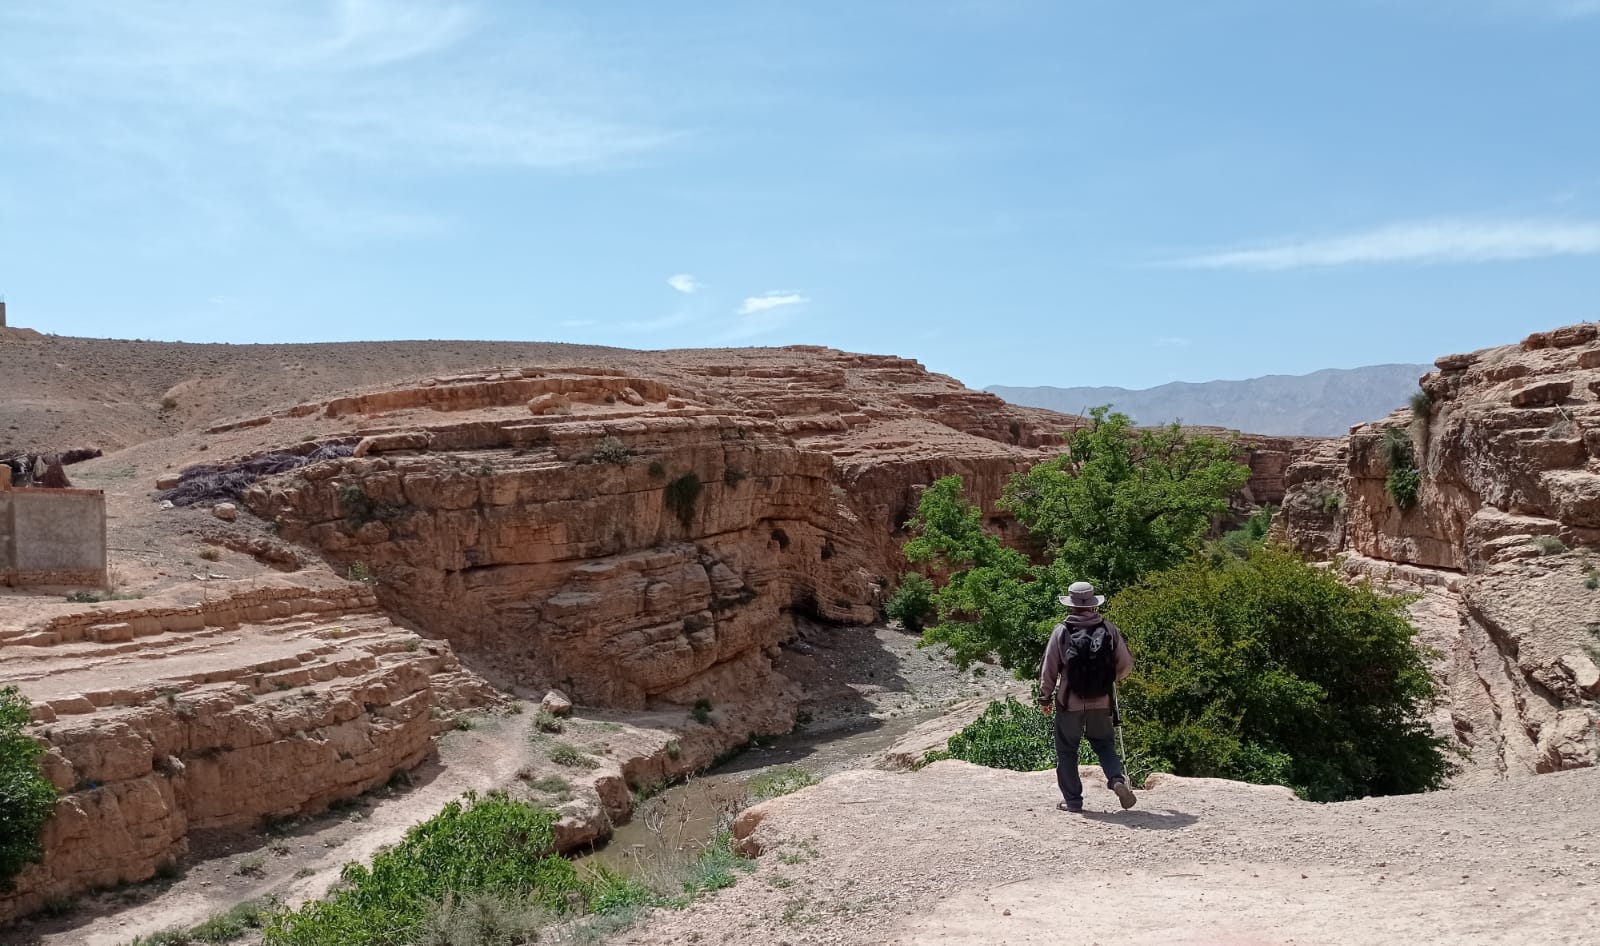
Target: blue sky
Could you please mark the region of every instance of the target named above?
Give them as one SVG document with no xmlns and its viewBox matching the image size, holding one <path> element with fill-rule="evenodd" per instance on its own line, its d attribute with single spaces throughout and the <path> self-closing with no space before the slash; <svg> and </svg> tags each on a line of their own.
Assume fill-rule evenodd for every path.
<svg viewBox="0 0 1600 946">
<path fill-rule="evenodd" d="M 1516 340 L 1530 331 L 1600 316 L 1600 0 L 1379 0 L 1066 3 L 1023 0 L 720 3 L 365 0 L 263 3 L 65 0 L 0 6 L 0 285 L 16 323 L 64 334 L 233 342 L 464 338 L 590 342 L 642 348 L 808 343 L 906 355 L 972 384 L 1153 384 L 1407 361 Z"/>
</svg>

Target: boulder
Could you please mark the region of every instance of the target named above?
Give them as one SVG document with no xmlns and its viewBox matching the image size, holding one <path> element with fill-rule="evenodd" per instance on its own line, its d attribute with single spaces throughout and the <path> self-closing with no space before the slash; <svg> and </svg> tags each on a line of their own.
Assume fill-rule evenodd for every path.
<svg viewBox="0 0 1600 946">
<path fill-rule="evenodd" d="M 212 508 L 212 515 L 221 520 L 230 522 L 236 520 L 238 515 L 237 505 L 231 503 L 219 503 Z"/>
<path fill-rule="evenodd" d="M 1435 361 L 1435 365 L 1443 372 L 1459 372 L 1465 370 L 1476 362 L 1478 358 L 1477 353 L 1465 353 L 1463 354 L 1453 354 L 1440 357 Z"/>
<path fill-rule="evenodd" d="M 181 483 L 181 475 L 174 473 L 160 476 L 156 481 L 156 489 L 162 491 L 170 490 L 176 488 Z"/>
<path fill-rule="evenodd" d="M 531 399 L 526 403 L 530 413 L 540 416 L 555 413 L 562 413 L 571 410 L 571 399 L 565 395 L 553 393 L 545 393 Z"/>
<path fill-rule="evenodd" d="M 540 703 L 540 708 L 558 717 L 569 717 L 573 708 L 573 703 L 562 691 L 553 689 L 546 693 Z"/>
<path fill-rule="evenodd" d="M 642 395 L 632 387 L 628 387 L 623 390 L 621 397 L 629 405 L 640 407 L 645 406 L 646 402 Z"/>
<path fill-rule="evenodd" d="M 1578 690 L 1591 697 L 1600 696 L 1600 668 L 1588 656 L 1581 654 L 1568 654 L 1558 658 L 1557 663 L 1570 677 Z"/>
<path fill-rule="evenodd" d="M 1560 403 L 1571 395 L 1573 388 L 1572 381 L 1542 381 L 1524 387 L 1511 394 L 1511 404 L 1515 407 L 1541 407 L 1552 406 Z"/>
<path fill-rule="evenodd" d="M 358 442 L 352 455 L 358 458 L 377 453 L 423 450 L 428 449 L 431 443 L 431 435 L 424 431 L 405 431 L 393 433 L 369 436 Z"/>
</svg>

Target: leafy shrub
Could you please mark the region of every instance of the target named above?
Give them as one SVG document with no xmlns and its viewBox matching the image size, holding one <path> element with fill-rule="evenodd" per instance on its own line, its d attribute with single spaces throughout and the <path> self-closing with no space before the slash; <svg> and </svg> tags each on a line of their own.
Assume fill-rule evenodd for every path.
<svg viewBox="0 0 1600 946">
<path fill-rule="evenodd" d="M 1550 535 L 1540 535 L 1530 539 L 1528 543 L 1538 550 L 1542 556 L 1554 555 L 1568 552 L 1568 547 L 1559 537 Z"/>
<path fill-rule="evenodd" d="M 411 828 L 401 842 L 375 856 L 370 867 L 350 863 L 342 873 L 342 884 L 328 899 L 310 902 L 299 910 L 277 916 L 267 925 L 266 942 L 272 946 L 407 946 L 447 897 L 485 894 L 512 897 L 555 913 L 570 910 L 569 895 L 582 905 L 589 894 L 570 862 L 554 853 L 552 827 L 555 815 L 495 793 L 480 799 L 470 792 L 463 799 L 449 803 L 438 815 Z"/>
<path fill-rule="evenodd" d="M 199 550 L 197 556 L 206 561 L 215 562 L 220 560 L 222 556 L 221 550 L 217 547 L 208 545 Z"/>
<path fill-rule="evenodd" d="M 796 766 L 785 766 L 765 772 L 751 781 L 750 786 L 751 795 L 757 799 L 768 799 L 790 794 L 806 787 L 817 784 L 818 780 L 817 776 L 806 769 Z"/>
<path fill-rule="evenodd" d="M 908 631 L 919 633 L 924 629 L 925 622 L 936 614 L 933 598 L 935 587 L 930 580 L 915 571 L 902 576 L 900 584 L 885 606 L 885 612 L 890 618 L 900 621 Z"/>
<path fill-rule="evenodd" d="M 1429 393 L 1420 389 L 1409 396 L 1408 403 L 1414 417 L 1425 418 L 1430 417 L 1432 410 L 1432 399 Z"/>
<path fill-rule="evenodd" d="M 943 758 L 957 758 L 983 766 L 1020 771 L 1036 771 L 1053 768 L 1055 763 L 1052 721 L 1042 713 L 1037 705 L 1028 705 L 1009 697 L 1002 701 L 995 701 L 971 724 L 949 740 L 947 750 L 929 754 L 928 762 Z"/>
<path fill-rule="evenodd" d="M 399 517 L 401 510 L 397 506 L 372 499 L 359 484 L 347 483 L 340 486 L 337 491 L 337 498 L 345 516 L 353 525 L 360 526 L 374 521 L 389 522 Z M 493 472 L 491 467 L 488 472 Z"/>
<path fill-rule="evenodd" d="M 173 396 L 169 395 L 164 397 L 161 402 L 161 408 L 165 411 L 170 411 L 175 409 L 178 405 L 178 400 Z"/>
<path fill-rule="evenodd" d="M 664 490 L 664 502 L 674 513 L 684 527 L 688 528 L 693 522 L 697 502 L 703 488 L 702 482 L 697 474 L 691 472 L 672 481 Z"/>
<path fill-rule="evenodd" d="M 1341 491 L 1331 491 L 1322 497 L 1322 508 L 1325 514 L 1336 515 L 1343 510 L 1346 500 L 1345 494 Z"/>
<path fill-rule="evenodd" d="M 1392 427 L 1386 431 L 1382 445 L 1382 450 L 1387 468 L 1385 488 L 1399 509 L 1408 510 L 1416 504 L 1422 484 L 1422 473 L 1417 467 L 1415 450 L 1411 437 L 1402 428 Z"/>
<path fill-rule="evenodd" d="M 1589 590 L 1600 590 L 1600 570 L 1591 569 L 1586 573 L 1585 587 Z"/>
<path fill-rule="evenodd" d="M 1243 525 L 1222 535 L 1212 546 L 1212 556 L 1219 562 L 1226 557 L 1239 558 L 1247 558 L 1252 552 L 1265 544 L 1276 508 L 1267 504 L 1259 509 L 1249 517 Z"/>
<path fill-rule="evenodd" d="M 1441 744 L 1424 723 L 1437 691 L 1405 615 L 1406 599 L 1383 595 L 1366 585 L 1352 585 L 1285 552 L 1268 548 L 1219 568 L 1199 558 L 1152 577 L 1117 597 L 1107 615 L 1124 630 L 1137 657 L 1135 672 L 1120 688 L 1129 753 L 1143 756 L 1152 767 L 1182 775 L 1220 777 L 1288 785 L 1307 798 L 1321 801 L 1437 788 L 1449 771 Z"/>
<path fill-rule="evenodd" d="M 534 717 L 534 726 L 537 731 L 543 733 L 556 734 L 563 733 L 565 726 L 563 720 L 547 709 L 541 708 Z"/>
<path fill-rule="evenodd" d="M 0 814 L 0 891 L 10 890 L 17 875 L 28 865 L 39 861 L 43 855 L 40 833 L 53 814 L 57 796 L 55 786 L 45 775 L 39 761 L 45 749 L 24 731 L 31 718 L 30 705 L 15 686 L 0 688 Z"/>
<path fill-rule="evenodd" d="M 702 699 L 696 701 L 690 712 L 690 717 L 696 722 L 702 725 L 709 725 L 711 721 L 712 705 L 708 700 Z"/>
<path fill-rule="evenodd" d="M 564 742 L 556 742 L 549 752 L 550 760 L 556 764 L 571 768 L 593 769 L 598 767 L 598 761 L 571 744 Z"/>
<path fill-rule="evenodd" d="M 633 455 L 632 451 L 619 439 L 615 437 L 609 436 L 602 439 L 593 450 L 592 457 L 593 462 L 620 465 L 626 465 Z"/>
</svg>

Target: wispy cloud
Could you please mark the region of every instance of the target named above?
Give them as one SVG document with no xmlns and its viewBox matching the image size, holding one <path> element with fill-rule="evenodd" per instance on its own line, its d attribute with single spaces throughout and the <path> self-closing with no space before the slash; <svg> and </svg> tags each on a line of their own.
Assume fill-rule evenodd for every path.
<svg viewBox="0 0 1600 946">
<path fill-rule="evenodd" d="M 1453 264 L 1521 260 L 1548 257 L 1600 254 L 1600 223 L 1538 220 L 1443 220 L 1399 223 L 1357 233 L 1313 239 L 1287 240 L 1261 246 L 1208 253 L 1173 260 L 1167 265 L 1203 269 L 1278 270 L 1372 264 Z"/>
<path fill-rule="evenodd" d="M 667 278 L 667 284 L 676 291 L 686 294 L 693 294 L 706 287 L 691 275 L 687 274 L 677 274 Z"/>
<path fill-rule="evenodd" d="M 1186 348 L 1191 346 L 1191 339 L 1184 337 L 1167 336 L 1169 337 L 1160 337 L 1155 340 L 1156 347 L 1171 348 Z"/>
<path fill-rule="evenodd" d="M 215 4 L 161 0 L 84 0 L 70 4 L 0 4 L 0 34 L 13 40 L 0 63 L 0 97 L 7 101 L 9 140 L 68 161 L 93 162 L 97 181 L 134 180 L 201 208 L 211 217 L 232 222 L 241 206 L 294 216 L 296 208 L 283 206 L 316 190 L 344 194 L 325 182 L 341 174 L 379 181 L 399 174 L 496 168 L 543 171 L 596 168 L 654 151 L 678 137 L 659 123 L 645 93 L 633 87 L 624 64 L 605 61 L 605 47 L 573 31 L 523 29 L 493 22 L 494 9 L 473 0 L 341 0 L 328 3 Z M 401 232 L 412 229 L 416 214 L 392 212 Z M 390 210 L 368 207 L 367 216 L 380 218 Z"/>
<path fill-rule="evenodd" d="M 804 304 L 810 302 L 809 298 L 797 292 L 781 290 L 774 290 L 755 296 L 746 298 L 738 310 L 738 315 L 750 315 L 780 308 Z"/>
</svg>

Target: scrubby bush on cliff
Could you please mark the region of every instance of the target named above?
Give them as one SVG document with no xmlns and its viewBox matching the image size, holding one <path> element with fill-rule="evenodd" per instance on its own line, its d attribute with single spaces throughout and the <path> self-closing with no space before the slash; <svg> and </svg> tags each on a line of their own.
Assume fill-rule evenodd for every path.
<svg viewBox="0 0 1600 946">
<path fill-rule="evenodd" d="M 900 584 L 885 606 L 885 613 L 890 618 L 899 621 L 909 631 L 919 633 L 923 630 L 926 621 L 935 614 L 933 598 L 934 584 L 922 574 L 911 572 L 902 577 Z"/>
<path fill-rule="evenodd" d="M 1059 613 L 1056 598 L 1071 581 L 1090 580 L 1108 594 L 1155 570 L 1175 565 L 1198 549 L 1214 517 L 1227 511 L 1227 501 L 1248 479 L 1248 469 L 1232 461 L 1232 445 L 1212 437 L 1190 437 L 1175 426 L 1159 430 L 1133 431 L 1127 417 L 1095 408 L 1090 426 L 1074 433 L 1068 453 L 1012 478 L 1000 503 L 1015 515 L 1044 550 L 1046 564 L 1034 563 L 983 529 L 981 510 L 963 500 L 960 477 L 947 477 L 924 490 L 904 553 L 912 563 L 928 563 L 951 575 L 932 597 L 938 622 L 924 633 L 925 642 L 944 645 L 961 666 L 993 656 L 1009 669 L 1035 665 Z"/>
<path fill-rule="evenodd" d="M 53 813 L 57 796 L 56 788 L 45 776 L 39 764 L 45 749 L 23 731 L 32 718 L 29 703 L 14 686 L 0 689 L 0 890 L 11 890 L 15 878 L 27 865 L 37 862 L 43 855 L 40 838 L 41 830 Z"/>
<path fill-rule="evenodd" d="M 1405 430 L 1396 427 L 1386 430 L 1382 448 L 1387 470 L 1385 482 L 1386 491 L 1401 510 L 1408 510 L 1415 505 L 1419 496 L 1422 482 L 1422 475 L 1417 466 L 1415 447 L 1410 436 Z"/>
</svg>

